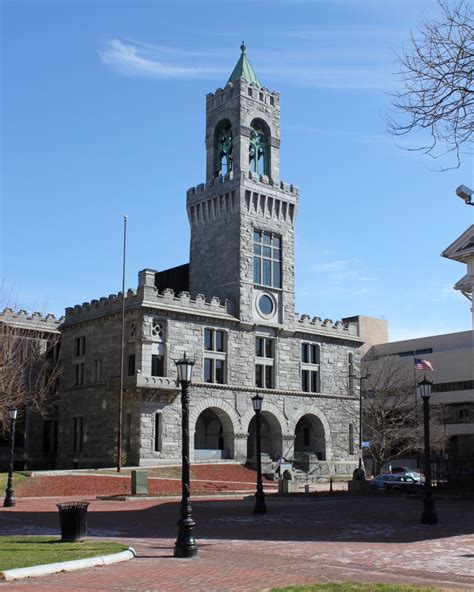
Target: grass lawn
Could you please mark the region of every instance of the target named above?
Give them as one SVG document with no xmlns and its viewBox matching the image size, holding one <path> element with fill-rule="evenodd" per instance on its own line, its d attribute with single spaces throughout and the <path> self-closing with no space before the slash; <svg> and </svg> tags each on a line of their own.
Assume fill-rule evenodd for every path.
<svg viewBox="0 0 474 592">
<path fill-rule="evenodd" d="M 417 592 L 435 592 L 440 589 L 429 587 L 423 587 L 407 585 L 397 584 L 369 583 L 354 583 L 349 582 L 343 583 L 316 584 L 305 586 L 278 588 L 272 589 L 271 592 L 317 592 L 321 591 L 332 592 L 408 592 L 412 591 Z"/>
<path fill-rule="evenodd" d="M 21 485 L 22 482 L 29 478 L 29 477 L 21 473 L 13 472 L 13 486 L 14 490 Z M 0 496 L 2 496 L 2 492 L 6 492 L 5 491 L 7 485 L 8 473 L 0 473 Z"/>
<path fill-rule="evenodd" d="M 89 540 L 75 543 L 61 543 L 59 538 L 55 538 L 44 536 L 0 536 L 0 571 L 22 567 L 73 560 L 115 553 L 128 549 L 127 545 L 118 543 Z"/>
</svg>

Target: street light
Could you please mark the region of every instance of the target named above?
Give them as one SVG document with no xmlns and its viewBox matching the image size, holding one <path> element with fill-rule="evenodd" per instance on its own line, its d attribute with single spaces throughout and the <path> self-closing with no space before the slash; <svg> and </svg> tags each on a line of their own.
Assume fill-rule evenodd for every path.
<svg viewBox="0 0 474 592">
<path fill-rule="evenodd" d="M 256 424 L 256 446 L 257 468 L 257 483 L 255 497 L 255 503 L 253 511 L 254 514 L 266 514 L 265 495 L 263 489 L 261 459 L 261 422 L 260 413 L 262 409 L 263 399 L 258 393 L 252 398 L 253 408 L 255 412 Z"/>
<path fill-rule="evenodd" d="M 362 403 L 363 399 L 362 394 L 362 382 L 368 379 L 372 374 L 368 373 L 364 376 L 360 376 L 359 381 L 360 386 L 359 395 L 359 467 L 358 465 L 359 470 L 362 470 Z M 349 374 L 349 377 L 355 379 L 358 377 L 354 374 Z"/>
<path fill-rule="evenodd" d="M 421 524 L 437 524 L 438 520 L 432 495 L 431 457 L 430 449 L 429 414 L 429 402 L 431 394 L 431 389 L 433 382 L 429 381 L 425 375 L 423 380 L 418 383 L 419 391 L 423 401 L 424 427 L 424 452 L 425 474 L 425 480 L 423 504 L 423 512 L 421 518 Z"/>
<path fill-rule="evenodd" d="M 189 558 L 197 555 L 198 550 L 193 531 L 195 523 L 192 517 L 192 512 L 190 496 L 190 472 L 189 449 L 189 386 L 191 382 L 193 368 L 195 361 L 187 358 L 185 353 L 183 358 L 175 361 L 178 377 L 181 387 L 182 421 L 182 495 L 180 511 L 181 518 L 178 522 L 178 534 L 174 550 L 174 556 L 181 558 Z"/>
<path fill-rule="evenodd" d="M 468 187 L 464 185 L 460 185 L 460 186 L 456 188 L 456 195 L 462 199 L 463 199 L 467 206 L 468 205 L 474 206 L 474 201 L 472 200 L 472 196 L 474 192 Z"/>
<path fill-rule="evenodd" d="M 13 485 L 13 476 L 14 454 L 15 427 L 15 423 L 17 418 L 17 408 L 13 408 L 9 410 L 9 417 L 11 421 L 10 443 L 9 460 L 8 480 L 7 483 L 6 493 L 3 505 L 5 507 L 11 507 L 15 506 L 15 502 Z"/>
</svg>

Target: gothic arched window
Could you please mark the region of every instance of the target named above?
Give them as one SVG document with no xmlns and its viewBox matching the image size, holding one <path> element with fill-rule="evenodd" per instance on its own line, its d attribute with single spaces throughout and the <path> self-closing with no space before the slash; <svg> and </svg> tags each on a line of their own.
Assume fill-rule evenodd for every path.
<svg viewBox="0 0 474 592">
<path fill-rule="evenodd" d="M 215 177 L 229 173 L 233 168 L 233 144 L 231 124 L 228 120 L 221 121 L 216 128 L 215 137 Z"/>
<path fill-rule="evenodd" d="M 261 119 L 254 119 L 251 125 L 249 149 L 249 169 L 253 172 L 269 176 L 270 172 L 270 162 L 269 139 L 270 135 L 268 127 Z"/>
</svg>

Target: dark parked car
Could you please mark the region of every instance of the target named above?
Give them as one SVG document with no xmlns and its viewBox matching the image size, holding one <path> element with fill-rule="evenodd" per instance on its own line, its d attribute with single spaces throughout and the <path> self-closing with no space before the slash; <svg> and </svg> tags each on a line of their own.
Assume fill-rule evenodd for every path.
<svg viewBox="0 0 474 592">
<path fill-rule="evenodd" d="M 411 476 L 402 474 L 381 474 L 372 479 L 370 483 L 371 487 L 375 490 L 383 491 L 404 492 L 418 491 L 421 488 L 420 483 Z"/>
</svg>

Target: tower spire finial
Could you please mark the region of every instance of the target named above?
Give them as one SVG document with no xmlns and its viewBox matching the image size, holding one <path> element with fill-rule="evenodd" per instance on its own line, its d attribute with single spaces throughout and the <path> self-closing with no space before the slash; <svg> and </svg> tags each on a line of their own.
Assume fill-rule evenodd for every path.
<svg viewBox="0 0 474 592">
<path fill-rule="evenodd" d="M 246 51 L 247 47 L 244 40 L 240 47 L 241 51 L 241 55 L 227 83 L 234 82 L 240 78 L 244 78 L 247 83 L 252 84 L 256 84 L 261 87 L 261 85 L 247 57 Z"/>
</svg>

